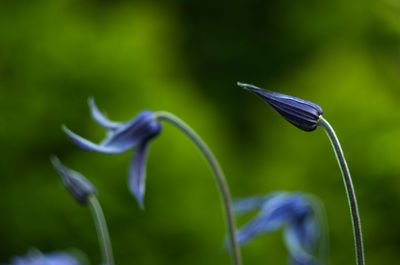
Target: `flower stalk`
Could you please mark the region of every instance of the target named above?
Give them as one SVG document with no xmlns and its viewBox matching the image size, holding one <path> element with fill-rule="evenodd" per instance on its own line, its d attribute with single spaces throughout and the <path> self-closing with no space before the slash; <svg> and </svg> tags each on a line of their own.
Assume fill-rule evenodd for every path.
<svg viewBox="0 0 400 265">
<path fill-rule="evenodd" d="M 357 265 L 365 265 L 364 257 L 362 236 L 360 220 L 355 192 L 348 167 L 341 147 L 338 139 L 333 129 L 327 121 L 322 116 L 323 112 L 321 107 L 315 103 L 291 96 L 259 88 L 253 85 L 238 82 L 238 85 L 252 92 L 260 97 L 272 107 L 285 119 L 300 129 L 307 131 L 311 131 L 315 130 L 317 126 L 321 126 L 326 132 L 334 150 L 342 175 L 348 200 L 351 215 L 354 239 L 355 244 L 356 260 Z"/>
<path fill-rule="evenodd" d="M 325 131 L 331 143 L 335 153 L 342 175 L 347 195 L 352 221 L 353 232 L 355 244 L 356 258 L 357 265 L 365 265 L 364 257 L 363 244 L 362 236 L 360 219 L 356 197 L 351 177 L 350 172 L 345 159 L 341 146 L 337 137 L 333 129 L 329 123 L 321 115 L 317 124 L 322 127 Z"/>
<path fill-rule="evenodd" d="M 101 207 L 95 195 L 90 195 L 88 198 L 88 204 L 91 210 L 95 224 L 99 240 L 99 243 L 102 255 L 103 265 L 114 265 L 114 261 L 111 243 L 107 226 L 103 212 Z"/>
<path fill-rule="evenodd" d="M 222 169 L 214 155 L 210 149 L 207 145 L 195 131 L 188 125 L 183 121 L 174 115 L 168 112 L 161 111 L 154 113 L 154 118 L 159 121 L 165 121 L 173 125 L 187 136 L 198 148 L 205 158 L 209 165 L 217 183 L 218 188 L 221 196 L 224 209 L 228 232 L 228 237 L 231 249 L 232 261 L 234 265 L 242 265 L 240 251 L 235 235 L 235 223 L 233 215 L 232 204 L 229 189 L 226 180 L 225 176 Z"/>
<path fill-rule="evenodd" d="M 98 236 L 102 257 L 102 265 L 114 265 L 113 253 L 112 251 L 111 242 L 104 215 L 96 196 L 97 192 L 95 188 L 90 181 L 85 178 L 82 174 L 63 165 L 56 156 L 52 156 L 51 161 L 55 169 L 60 176 L 63 184 L 74 200 L 79 204 L 84 206 L 88 205 L 91 210 Z"/>
</svg>

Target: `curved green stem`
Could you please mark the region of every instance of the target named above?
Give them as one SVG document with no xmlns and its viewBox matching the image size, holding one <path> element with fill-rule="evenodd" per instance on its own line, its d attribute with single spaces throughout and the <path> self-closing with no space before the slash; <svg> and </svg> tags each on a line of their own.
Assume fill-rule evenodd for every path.
<svg viewBox="0 0 400 265">
<path fill-rule="evenodd" d="M 207 145 L 193 129 L 180 119 L 174 115 L 170 113 L 166 112 L 158 112 L 154 114 L 155 119 L 162 121 L 166 121 L 173 125 L 185 134 L 198 148 L 204 156 L 209 164 L 214 175 L 221 195 L 224 208 L 227 225 L 228 233 L 229 240 L 232 253 L 232 260 L 234 265 L 241 265 L 241 260 L 240 251 L 236 240 L 235 231 L 235 226 L 234 219 L 232 211 L 232 205 L 229 191 L 224 174 L 217 160 L 214 155 L 210 149 Z"/>
<path fill-rule="evenodd" d="M 98 235 L 100 247 L 102 253 L 103 265 L 114 265 L 114 261 L 111 243 L 108 231 L 106 222 L 100 205 L 95 195 L 90 195 L 88 199 L 88 203 L 92 213 L 95 222 L 96 230 Z"/>
<path fill-rule="evenodd" d="M 345 186 L 346 191 L 351 213 L 352 221 L 353 232 L 355 244 L 356 258 L 357 265 L 365 265 L 364 256 L 362 235 L 360 219 L 358 209 L 356 197 L 352 181 L 348 167 L 341 147 L 338 139 L 333 129 L 329 123 L 321 116 L 317 124 L 322 127 L 326 132 L 334 150 L 342 175 Z"/>
</svg>

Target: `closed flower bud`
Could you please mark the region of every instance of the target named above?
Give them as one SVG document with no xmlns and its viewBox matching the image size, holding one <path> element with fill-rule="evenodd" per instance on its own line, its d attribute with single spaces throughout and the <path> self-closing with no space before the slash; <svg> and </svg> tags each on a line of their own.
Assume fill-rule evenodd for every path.
<svg viewBox="0 0 400 265">
<path fill-rule="evenodd" d="M 295 97 L 259 88 L 253 85 L 238 82 L 237 84 L 242 87 L 254 93 L 259 96 L 278 112 L 278 113 L 288 121 L 297 127 L 305 131 L 312 131 L 316 129 L 318 121 L 323 112 L 320 106 L 312 102 L 304 100 L 300 98 Z"/>
<path fill-rule="evenodd" d="M 60 176 L 63 184 L 70 194 L 78 203 L 82 205 L 86 205 L 90 195 L 95 195 L 97 192 L 95 187 L 81 174 L 66 167 L 61 163 L 57 157 L 54 156 L 50 159 L 55 169 Z"/>
</svg>

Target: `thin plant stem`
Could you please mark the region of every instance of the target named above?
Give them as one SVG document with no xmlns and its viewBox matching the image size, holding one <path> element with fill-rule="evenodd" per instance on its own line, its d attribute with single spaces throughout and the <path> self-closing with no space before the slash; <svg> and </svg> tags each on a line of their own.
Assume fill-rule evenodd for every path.
<svg viewBox="0 0 400 265">
<path fill-rule="evenodd" d="M 356 197 L 352 181 L 348 167 L 341 147 L 338 139 L 333 129 L 329 123 L 321 116 L 317 124 L 322 127 L 326 132 L 334 150 L 342 175 L 347 195 L 352 221 L 353 232 L 355 244 L 356 259 L 357 265 L 365 265 L 364 257 L 363 244 L 360 219 L 357 203 Z"/>
<path fill-rule="evenodd" d="M 103 212 L 99 203 L 95 195 L 90 195 L 88 199 L 88 203 L 92 213 L 95 224 L 101 250 L 103 263 L 105 265 L 114 265 L 114 261 L 111 243 L 107 226 Z"/>
<path fill-rule="evenodd" d="M 232 261 L 234 265 L 240 265 L 242 264 L 241 260 L 240 249 L 239 249 L 235 234 L 235 223 L 233 215 L 231 199 L 229 191 L 223 171 L 217 160 L 212 152 L 205 142 L 201 138 L 192 128 L 183 121 L 174 115 L 170 113 L 161 111 L 154 114 L 155 118 L 160 121 L 164 121 L 168 122 L 173 125 L 185 134 L 198 148 L 204 156 L 210 167 L 214 175 L 221 195 L 227 224 L 228 236 L 229 241 L 231 249 Z"/>
</svg>

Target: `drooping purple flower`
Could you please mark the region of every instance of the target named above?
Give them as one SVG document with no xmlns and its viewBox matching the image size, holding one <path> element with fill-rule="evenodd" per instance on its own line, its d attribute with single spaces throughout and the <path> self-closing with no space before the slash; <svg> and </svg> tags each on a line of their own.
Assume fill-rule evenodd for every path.
<svg viewBox="0 0 400 265">
<path fill-rule="evenodd" d="M 82 205 L 86 205 L 90 195 L 94 195 L 97 193 L 96 189 L 84 176 L 77 172 L 65 166 L 61 163 L 57 157 L 54 156 L 50 159 L 55 169 L 60 176 L 64 186 L 75 200 Z"/>
<path fill-rule="evenodd" d="M 128 174 L 129 186 L 131 191 L 137 200 L 140 206 L 143 207 L 143 200 L 145 189 L 145 165 L 149 141 L 158 135 L 161 130 L 161 125 L 158 121 L 154 119 L 153 112 L 149 111 L 140 111 L 134 118 L 127 122 L 115 122 L 111 121 L 103 114 L 99 110 L 95 104 L 93 99 L 89 99 L 88 102 L 91 114 L 94 121 L 107 130 L 106 138 L 97 144 L 85 139 L 74 133 L 64 126 L 63 130 L 77 146 L 86 151 L 92 151 L 109 154 L 118 154 L 135 148 L 135 152 L 131 160 Z"/>
<path fill-rule="evenodd" d="M 278 113 L 288 121 L 297 127 L 305 131 L 312 131 L 316 129 L 318 121 L 320 117 L 323 113 L 322 108 L 318 105 L 312 102 L 295 97 L 267 90 L 248 84 L 238 82 L 238 86 L 245 88 L 259 96 L 278 112 Z"/>
<path fill-rule="evenodd" d="M 315 265 L 320 264 L 315 257 L 319 248 L 318 244 L 321 243 L 321 235 L 320 231 L 321 227 L 320 221 L 316 216 L 316 210 L 314 204 L 310 202 L 310 198 L 301 193 L 292 193 L 278 192 L 272 194 L 247 198 L 238 200 L 234 203 L 234 209 L 237 214 L 242 214 L 255 210 L 260 211 L 253 219 L 236 232 L 236 236 L 239 244 L 242 245 L 251 241 L 254 237 L 272 232 L 282 228 L 284 229 L 284 240 L 289 252 L 289 258 L 290 264 L 299 265 Z"/>
<path fill-rule="evenodd" d="M 42 254 L 40 251 L 36 250 L 34 251 L 30 251 L 26 256 L 22 257 L 16 257 L 12 259 L 10 264 L 8 265 L 81 265 L 78 261 L 68 254 L 64 252 L 54 252 L 47 254 Z"/>
</svg>

